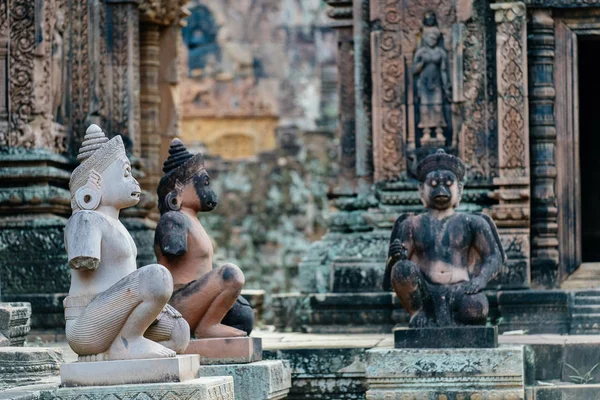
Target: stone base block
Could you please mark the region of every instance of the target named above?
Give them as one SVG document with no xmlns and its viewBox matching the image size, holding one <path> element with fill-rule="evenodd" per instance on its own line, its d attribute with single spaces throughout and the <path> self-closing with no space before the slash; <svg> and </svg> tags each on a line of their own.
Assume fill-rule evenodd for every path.
<svg viewBox="0 0 600 400">
<path fill-rule="evenodd" d="M 88 362 L 78 362 L 61 365 L 60 373 L 62 386 L 66 387 L 79 386 L 99 386 L 172 382 L 182 382 L 194 379 L 198 376 L 199 364 L 199 355 L 180 355 L 172 358 L 149 359 Z"/>
<path fill-rule="evenodd" d="M 395 348 L 467 348 L 497 348 L 498 342 L 497 327 L 477 326 L 461 326 L 459 327 L 429 328 L 419 328 L 415 329 L 407 328 L 398 328 L 394 330 Z"/>
<path fill-rule="evenodd" d="M 21 348 L 9 347 L 0 348 L 0 391 L 11 387 L 29 385 L 49 377 L 58 376 L 59 372 L 60 366 L 63 361 L 62 351 L 57 348 L 25 347 Z"/>
<path fill-rule="evenodd" d="M 291 374 L 289 363 L 282 361 L 262 361 L 246 364 L 204 365 L 200 366 L 199 376 L 233 376 L 235 388 L 235 400 L 246 400 L 250 399 L 255 400 L 285 399 L 291 387 Z"/>
<path fill-rule="evenodd" d="M 367 395 L 368 399 L 419 399 L 430 400 L 443 398 L 452 399 L 487 399 L 519 400 L 524 399 L 525 375 L 525 346 L 503 346 L 491 349 L 482 348 L 478 349 L 374 349 L 367 351 L 366 375 L 369 388 Z"/>
<path fill-rule="evenodd" d="M 25 340 L 30 330 L 31 304 L 24 302 L 15 302 L 11 303 L 0 303 L 0 336 L 1 342 L 0 346 L 23 346 Z"/>
<path fill-rule="evenodd" d="M 41 392 L 40 400 L 51 400 L 55 399 L 66 400 L 80 400 L 84 399 L 105 400 L 122 399 L 120 400 L 148 399 L 189 400 L 193 399 L 204 400 L 235 400 L 233 378 L 229 376 L 205 377 L 182 382 L 137 384 L 106 386 L 100 386 L 65 388 L 59 388 Z"/>
<path fill-rule="evenodd" d="M 192 339 L 185 352 L 187 354 L 199 354 L 201 365 L 228 364 L 235 364 L 256 362 L 262 360 L 262 339 L 258 338 L 244 337 L 238 338 Z"/>
</svg>

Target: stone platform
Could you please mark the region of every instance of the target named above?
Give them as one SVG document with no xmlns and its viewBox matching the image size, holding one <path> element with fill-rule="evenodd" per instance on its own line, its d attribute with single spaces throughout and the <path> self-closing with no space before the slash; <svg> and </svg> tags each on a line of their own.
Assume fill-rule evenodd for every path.
<svg viewBox="0 0 600 400">
<path fill-rule="evenodd" d="M 238 364 L 256 362 L 262 360 L 262 339 L 249 337 L 240 337 L 238 338 L 193 339 L 192 339 L 185 352 L 187 354 L 196 354 L 200 356 L 200 363 L 203 365 Z"/>
<path fill-rule="evenodd" d="M 236 396 L 235 400 L 274 400 L 287 398 L 288 393 L 291 387 L 291 374 L 288 362 L 277 360 L 270 360 L 244 364 L 208 365 L 201 365 L 199 372 L 199 376 L 233 376 Z"/>
<path fill-rule="evenodd" d="M 78 362 L 63 364 L 60 371 L 62 387 L 87 386 L 102 386 L 132 384 L 141 384 L 171 382 L 182 382 L 194 379 L 198 376 L 199 364 L 199 355 L 179 355 L 175 357 L 167 358 L 86 362 Z"/>
<path fill-rule="evenodd" d="M 39 400 L 86 400 L 90 399 L 97 400 L 112 400 L 116 399 L 125 400 L 141 399 L 154 400 L 168 399 L 173 400 L 235 400 L 233 378 L 229 376 L 222 376 L 218 377 L 204 377 L 183 382 L 140 384 L 82 387 L 56 388 L 49 390 L 39 390 Z"/>
<path fill-rule="evenodd" d="M 430 400 L 459 398 L 489 400 L 495 399 L 506 400 L 518 400 L 525 399 L 525 346 L 506 346 L 492 349 L 374 349 L 367 351 L 366 376 L 369 389 L 366 394 L 368 399 L 417 399 Z"/>
</svg>

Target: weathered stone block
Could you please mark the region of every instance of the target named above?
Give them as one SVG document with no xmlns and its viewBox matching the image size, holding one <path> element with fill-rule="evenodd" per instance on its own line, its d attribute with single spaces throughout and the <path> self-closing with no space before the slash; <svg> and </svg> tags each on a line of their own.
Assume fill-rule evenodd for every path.
<svg viewBox="0 0 600 400">
<path fill-rule="evenodd" d="M 365 375 L 365 347 L 359 348 L 331 348 L 289 349 L 273 351 L 264 351 L 265 358 L 286 360 L 290 362 L 293 385 L 288 396 L 288 400 L 303 400 L 307 399 L 324 400 L 334 399 L 339 400 L 363 400 L 367 389 Z"/>
<path fill-rule="evenodd" d="M 394 330 L 395 342 L 395 348 L 493 348 L 498 346 L 497 328 L 484 326 L 462 326 L 458 327 L 430 328 L 398 328 Z"/>
<path fill-rule="evenodd" d="M 16 386 L 28 385 L 49 377 L 58 376 L 61 363 L 64 362 L 61 349 L 55 348 L 29 347 L 20 348 L 6 347 L 0 349 L 0 389 L 5 389 Z"/>
<path fill-rule="evenodd" d="M 285 399 L 291 387 L 291 374 L 289 364 L 282 361 L 261 361 L 247 364 L 205 365 L 200 366 L 199 376 L 233 376 L 235 388 L 235 400 L 268 400 Z"/>
<path fill-rule="evenodd" d="M 525 363 L 524 346 L 508 346 L 492 349 L 374 349 L 367 351 L 366 375 L 369 388 L 367 399 L 417 399 L 462 398 L 471 398 L 490 399 L 495 398 L 516 400 L 524 398 L 524 387 Z"/>
<path fill-rule="evenodd" d="M 569 332 L 570 319 L 569 302 L 569 297 L 566 292 L 554 290 L 517 290 L 513 291 L 499 291 L 497 295 L 498 313 L 501 318 L 499 322 L 498 327 L 500 333 L 513 330 L 525 330 L 528 334 L 549 333 L 555 333 L 564 334 Z"/>
<path fill-rule="evenodd" d="M 182 382 L 194 379 L 198 375 L 199 365 L 199 355 L 181 355 L 172 358 L 106 361 L 92 362 L 76 362 L 62 365 L 60 371 L 62 387 L 80 386 L 101 386 L 139 384 L 167 382 Z"/>
<path fill-rule="evenodd" d="M 30 329 L 31 305 L 28 303 L 21 302 L 23 303 L 0 303 L 0 336 L 6 338 L 4 346 L 22 346 Z"/>
<path fill-rule="evenodd" d="M 142 399 L 150 399 L 189 400 L 193 399 L 204 400 L 235 400 L 233 378 L 229 376 L 221 376 L 219 377 L 204 377 L 183 382 L 119 385 L 109 386 L 102 386 L 57 388 L 53 390 L 46 390 L 41 392 L 40 400 L 110 400 L 119 399 L 123 400 Z"/>
<path fill-rule="evenodd" d="M 201 365 L 224 364 L 235 364 L 256 362 L 262 360 L 262 339 L 258 338 L 244 337 L 237 338 L 224 338 L 202 339 L 192 339 L 185 352 L 187 354 L 199 354 Z"/>
</svg>

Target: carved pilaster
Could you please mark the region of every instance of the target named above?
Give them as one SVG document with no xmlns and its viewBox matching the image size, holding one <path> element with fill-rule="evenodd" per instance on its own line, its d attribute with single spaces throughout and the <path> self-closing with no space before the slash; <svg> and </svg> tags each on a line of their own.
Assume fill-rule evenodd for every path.
<svg viewBox="0 0 600 400">
<path fill-rule="evenodd" d="M 371 117 L 372 113 L 371 104 L 371 63 L 369 11 L 370 2 L 367 0 L 356 0 L 353 5 L 353 14 L 354 22 L 353 27 L 355 55 L 355 69 L 356 87 L 355 92 L 356 110 L 355 114 L 356 130 L 356 170 L 359 183 L 363 187 L 372 183 L 373 173 L 373 150 Z"/>
<path fill-rule="evenodd" d="M 372 81 L 373 86 L 372 101 L 373 115 L 372 119 L 373 139 L 373 145 L 374 181 L 380 181 L 397 179 L 405 169 L 405 146 L 404 139 L 406 132 L 406 107 L 404 103 L 405 60 L 402 51 L 402 34 L 399 23 L 403 11 L 401 2 L 397 1 L 371 1 L 371 20 L 380 19 L 381 30 L 371 32 Z"/>
<path fill-rule="evenodd" d="M 337 58 L 338 72 L 339 116 L 340 116 L 337 135 L 341 146 L 339 166 L 340 166 L 340 174 L 335 192 L 340 195 L 350 195 L 354 193 L 357 185 L 356 172 L 356 129 L 355 106 L 356 102 L 355 95 L 355 63 L 352 11 L 352 0 L 326 0 L 331 7 L 327 15 L 334 20 L 333 25 L 337 32 L 338 50 Z"/>
<path fill-rule="evenodd" d="M 494 179 L 494 183 L 498 188 L 493 195 L 500 203 L 492 208 L 492 216 L 498 225 L 501 238 L 509 257 L 505 272 L 500 275 L 506 281 L 498 283 L 508 287 L 529 286 L 529 226 L 530 222 L 529 187 L 529 137 L 527 71 L 526 10 L 525 5 L 520 2 L 491 4 L 491 8 L 495 11 L 497 55 L 498 137 L 498 145 L 499 177 Z"/>
<path fill-rule="evenodd" d="M 107 68 L 109 87 L 108 101 L 109 105 L 109 135 L 120 134 L 124 137 L 127 150 L 137 157 L 141 155 L 140 111 L 139 52 L 139 13 L 137 1 L 125 1 L 115 2 L 106 0 L 107 42 L 108 61 Z"/>
<path fill-rule="evenodd" d="M 159 130 L 159 106 L 161 101 L 159 95 L 159 70 L 160 66 L 159 55 L 159 47 L 160 29 L 159 25 L 151 23 L 145 23 L 141 26 L 140 39 L 140 73 L 141 93 L 140 100 L 142 111 L 141 127 L 142 133 L 141 153 L 144 164 L 146 175 L 140 182 L 143 188 L 150 191 L 155 191 L 160 179 L 160 163 L 159 156 L 161 140 Z"/>
<path fill-rule="evenodd" d="M 555 188 L 557 172 L 556 161 L 556 124 L 554 114 L 555 91 L 554 78 L 554 21 L 550 10 L 534 10 L 532 14 L 529 42 L 530 88 L 531 130 L 532 182 L 532 280 L 538 287 L 557 287 L 560 283 L 558 274 L 559 264 L 559 249 L 557 216 L 558 212 Z"/>
<path fill-rule="evenodd" d="M 0 0 L 0 142 L 4 142 L 6 133 L 8 132 L 8 84 L 9 80 L 8 75 L 8 57 L 9 31 L 8 20 L 9 22 L 8 11 L 8 0 Z"/>
</svg>

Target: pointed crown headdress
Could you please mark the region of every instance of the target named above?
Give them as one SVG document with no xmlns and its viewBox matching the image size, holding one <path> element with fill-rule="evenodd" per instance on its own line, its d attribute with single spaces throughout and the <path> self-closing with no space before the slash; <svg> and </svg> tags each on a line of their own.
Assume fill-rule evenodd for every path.
<svg viewBox="0 0 600 400">
<path fill-rule="evenodd" d="M 181 140 L 176 138 L 171 142 L 169 150 L 169 156 L 163 165 L 163 171 L 165 174 L 161 179 L 157 189 L 158 199 L 158 208 L 161 213 L 165 212 L 168 208 L 165 203 L 169 194 L 174 191 L 179 190 L 201 171 L 205 169 L 204 159 L 203 155 L 199 153 L 194 155 L 189 152 Z"/>
<path fill-rule="evenodd" d="M 98 180 L 100 174 L 110 166 L 115 160 L 127 157 L 124 145 L 121 136 L 116 136 L 110 140 L 106 136 L 102 130 L 98 125 L 92 124 L 87 128 L 85 136 L 77 157 L 80 164 L 72 173 L 69 185 L 71 196 L 71 205 L 74 210 L 78 208 L 75 202 L 75 195 L 78 190 L 87 184 L 90 179 Z"/>
<path fill-rule="evenodd" d="M 425 157 L 421 160 L 417 167 L 417 177 L 420 182 L 424 182 L 426 177 L 430 172 L 438 170 L 447 170 L 453 172 L 456 176 L 459 182 L 463 182 L 465 175 L 465 166 L 461 159 L 451 154 L 446 153 L 443 149 L 438 149 L 436 152 Z"/>
</svg>

